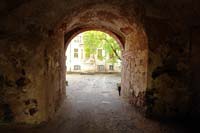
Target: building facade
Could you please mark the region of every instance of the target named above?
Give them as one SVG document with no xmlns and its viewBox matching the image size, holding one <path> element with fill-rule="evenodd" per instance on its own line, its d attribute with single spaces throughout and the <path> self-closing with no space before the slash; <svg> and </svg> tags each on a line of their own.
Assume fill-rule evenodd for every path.
<svg viewBox="0 0 200 133">
<path fill-rule="evenodd" d="M 109 58 L 110 58 L 108 54 L 106 57 L 106 53 L 104 49 L 103 51 L 103 48 L 96 48 L 96 54 L 94 55 L 90 55 L 90 58 L 86 57 L 84 49 L 83 34 L 81 33 L 72 39 L 68 46 L 67 50 L 66 51 L 66 66 L 67 72 L 109 72 L 107 73 L 114 72 L 121 72 L 121 61 L 119 60 L 118 59 L 116 63 L 112 63 L 108 62 Z M 98 59 L 98 56 L 103 56 L 106 58 L 102 60 Z"/>
</svg>

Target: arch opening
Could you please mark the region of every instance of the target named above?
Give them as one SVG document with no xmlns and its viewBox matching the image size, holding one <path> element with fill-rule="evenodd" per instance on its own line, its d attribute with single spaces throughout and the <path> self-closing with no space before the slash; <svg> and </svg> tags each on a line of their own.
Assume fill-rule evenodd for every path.
<svg viewBox="0 0 200 133">
<path fill-rule="evenodd" d="M 97 31 L 102 32 L 109 35 L 110 36 L 116 40 L 120 47 L 123 52 L 124 48 L 125 42 L 125 37 L 122 35 L 117 34 L 117 33 L 104 28 L 92 27 L 81 27 L 76 28 L 70 31 L 65 33 L 64 39 L 65 49 L 66 50 L 68 45 L 74 37 L 81 33 L 89 31 Z"/>
<path fill-rule="evenodd" d="M 145 98 L 147 86 L 147 76 L 149 76 L 147 71 L 148 61 L 148 50 L 147 37 L 144 29 L 142 24 L 138 18 L 134 16 L 125 17 L 122 10 L 115 8 L 112 6 L 107 6 L 102 11 L 101 7 L 97 7 L 94 5 L 87 9 L 83 8 L 81 12 L 75 12 L 68 18 L 64 19 L 62 23 L 56 27 L 64 33 L 64 49 L 66 50 L 70 41 L 78 34 L 86 31 L 93 30 L 101 31 L 106 33 L 113 37 L 118 43 L 121 49 L 122 60 L 121 79 L 121 89 L 122 97 L 127 99 L 131 104 L 135 105 L 145 111 L 146 102 Z M 131 17 L 132 19 L 128 18 Z"/>
<path fill-rule="evenodd" d="M 122 55 L 121 57 L 122 50 L 122 46 L 124 45 L 117 43 L 120 41 L 115 39 L 117 37 L 116 36 L 108 34 L 108 32 L 104 32 L 99 30 L 85 30 L 82 32 L 78 32 L 75 37 L 71 38 L 70 39 L 66 45 L 67 47 L 65 55 L 66 59 L 66 71 L 70 73 L 71 72 L 77 72 L 81 73 L 86 72 L 100 73 L 98 72 L 105 73 L 120 73 L 121 71 L 121 67 Z M 112 37 L 114 36 L 115 38 Z M 101 71 L 100 69 L 101 66 Z"/>
<path fill-rule="evenodd" d="M 66 49 L 69 43 L 72 39 L 72 38 L 80 33 L 91 30 L 95 30 L 100 31 L 107 33 L 113 37 L 118 43 L 121 49 L 122 57 L 121 83 L 122 93 L 123 98 L 127 98 L 130 103 L 140 107 L 145 110 L 145 94 L 147 87 L 147 76 L 148 54 L 147 37 L 142 26 L 140 25 L 129 25 L 125 27 L 123 25 L 121 28 L 116 24 L 114 24 L 115 30 L 114 29 L 101 24 L 95 23 L 97 24 L 87 24 L 87 22 L 84 26 L 73 24 L 76 26 L 69 30 L 65 31 L 65 39 L 64 37 L 65 45 L 65 49 Z M 128 24 L 124 22 L 126 26 Z M 101 21 L 103 20 L 98 20 Z"/>
</svg>

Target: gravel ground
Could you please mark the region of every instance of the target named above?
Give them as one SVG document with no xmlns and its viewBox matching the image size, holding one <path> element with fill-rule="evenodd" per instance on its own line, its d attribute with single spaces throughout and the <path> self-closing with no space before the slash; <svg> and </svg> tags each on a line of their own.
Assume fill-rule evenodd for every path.
<svg viewBox="0 0 200 133">
<path fill-rule="evenodd" d="M 188 132 L 177 125 L 160 123 L 160 122 L 147 119 L 142 116 L 129 104 L 122 98 L 118 94 L 117 85 L 120 81 L 120 77 L 114 74 L 110 75 L 106 74 L 94 75 L 84 75 L 72 74 L 67 76 L 68 84 L 66 92 L 67 97 L 64 104 L 55 120 L 52 121 L 47 124 L 32 128 L 0 128 L 1 133 L 11 132 L 28 133 L 91 133 L 180 133 Z"/>
</svg>

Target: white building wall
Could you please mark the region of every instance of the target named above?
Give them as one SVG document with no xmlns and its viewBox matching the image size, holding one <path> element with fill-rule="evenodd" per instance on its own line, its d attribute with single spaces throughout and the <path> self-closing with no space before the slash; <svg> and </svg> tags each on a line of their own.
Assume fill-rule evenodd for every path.
<svg viewBox="0 0 200 133">
<path fill-rule="evenodd" d="M 113 64 L 113 66 L 114 70 L 110 70 L 109 68 L 112 64 L 104 62 L 106 61 L 104 60 L 98 60 L 96 54 L 96 65 L 93 63 L 91 63 L 92 59 L 93 58 L 86 59 L 85 56 L 83 40 L 83 34 L 79 34 L 74 38 L 70 42 L 66 51 L 66 66 L 67 72 L 99 72 L 98 67 L 98 65 L 103 65 L 105 69 L 100 72 L 120 72 L 121 70 L 121 64 L 120 60 L 118 63 Z M 78 49 L 78 57 L 74 57 L 74 49 Z M 77 68 L 76 66 L 80 66 L 80 70 L 75 70 L 75 66 Z M 104 56 L 105 55 L 105 51 L 102 51 L 102 55 Z"/>
</svg>

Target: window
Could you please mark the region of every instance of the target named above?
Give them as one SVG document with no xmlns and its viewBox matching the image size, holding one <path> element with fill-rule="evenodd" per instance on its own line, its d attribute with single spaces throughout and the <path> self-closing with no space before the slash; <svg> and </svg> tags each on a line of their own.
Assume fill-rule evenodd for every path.
<svg viewBox="0 0 200 133">
<path fill-rule="evenodd" d="M 82 37 L 81 36 L 77 36 L 76 38 L 75 36 L 74 42 L 77 43 L 81 43 L 82 41 Z"/>
<path fill-rule="evenodd" d="M 82 40 L 82 36 L 79 36 L 79 41 L 81 44 Z"/>
<path fill-rule="evenodd" d="M 109 56 L 110 59 L 114 58 L 114 54 L 112 53 L 110 53 Z"/>
<path fill-rule="evenodd" d="M 114 66 L 113 65 L 109 65 L 109 70 L 114 70 Z"/>
<path fill-rule="evenodd" d="M 104 65 L 98 65 L 98 71 L 104 71 Z"/>
<path fill-rule="evenodd" d="M 81 49 L 81 59 L 83 59 L 83 49 Z"/>
<path fill-rule="evenodd" d="M 98 49 L 98 56 L 97 54 L 98 58 L 98 59 L 102 59 L 102 49 Z"/>
<path fill-rule="evenodd" d="M 74 70 L 81 70 L 81 66 L 79 65 L 74 65 Z"/>
<path fill-rule="evenodd" d="M 74 58 L 78 58 L 78 49 L 76 47 L 74 50 Z"/>
<path fill-rule="evenodd" d="M 90 58 L 90 53 L 88 52 L 85 53 L 85 58 L 88 59 Z"/>
<path fill-rule="evenodd" d="M 74 41 L 76 44 L 78 42 L 77 38 L 75 38 Z"/>
</svg>

